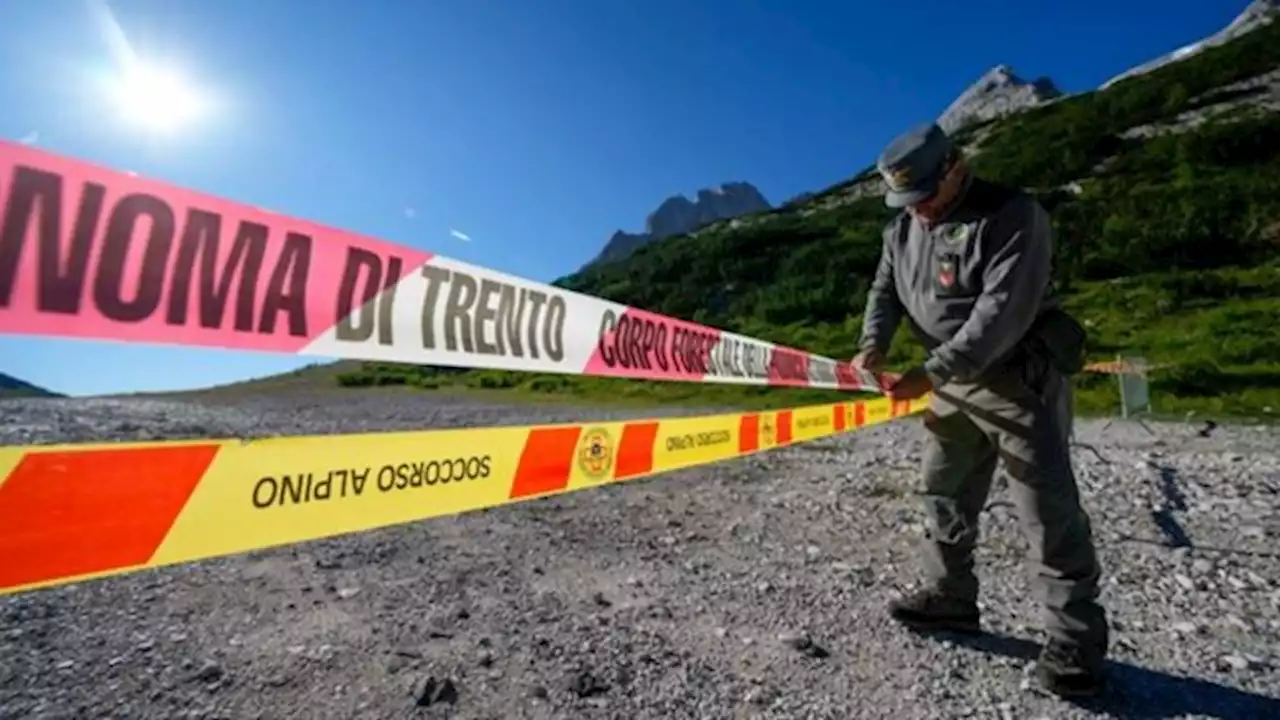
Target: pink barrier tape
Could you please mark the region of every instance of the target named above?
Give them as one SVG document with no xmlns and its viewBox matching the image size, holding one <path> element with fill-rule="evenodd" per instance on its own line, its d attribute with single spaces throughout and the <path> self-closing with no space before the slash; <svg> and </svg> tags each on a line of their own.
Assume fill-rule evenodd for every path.
<svg viewBox="0 0 1280 720">
<path fill-rule="evenodd" d="M 875 379 L 844 362 L 505 274 L 426 252 L 284 216 L 7 141 L 0 141 L 0 333 L 210 347 L 428 365 L 657 380 L 881 391 Z"/>
</svg>

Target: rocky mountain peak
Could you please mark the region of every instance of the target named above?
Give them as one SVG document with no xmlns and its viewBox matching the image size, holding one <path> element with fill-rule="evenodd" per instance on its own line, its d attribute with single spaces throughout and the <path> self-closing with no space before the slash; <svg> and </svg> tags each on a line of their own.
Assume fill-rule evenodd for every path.
<svg viewBox="0 0 1280 720">
<path fill-rule="evenodd" d="M 664 200 L 646 217 L 643 233 L 631 233 L 621 230 L 616 231 L 600 253 L 590 264 L 620 260 L 646 244 L 669 237 L 692 232 L 710 223 L 772 209 L 772 205 L 755 186 L 746 182 L 727 182 L 714 187 L 699 189 L 692 200 L 683 194 L 674 195 Z"/>
<path fill-rule="evenodd" d="M 1270 22 L 1280 15 L 1280 0 L 1253 0 L 1231 23 L 1218 34 L 1235 37 L 1253 30 Z"/>
<path fill-rule="evenodd" d="M 752 184 L 743 182 L 729 182 L 715 187 L 700 189 L 695 193 L 695 199 L 691 201 L 682 194 L 668 198 L 646 219 L 645 232 L 655 240 L 689 232 L 712 222 L 754 212 L 770 209 L 770 204 Z"/>
<path fill-rule="evenodd" d="M 939 117 L 938 122 L 945 132 L 952 133 L 971 123 L 984 121 L 1022 110 L 1062 96 L 1061 92 L 1050 78 L 1041 77 L 1030 82 L 1018 76 L 1010 66 L 1001 64 L 990 69 L 958 96 Z"/>
<path fill-rule="evenodd" d="M 1000 64 L 987 71 L 978 82 L 989 86 L 1013 84 L 1018 84 L 1021 82 L 1014 73 L 1011 67 L 1005 64 Z"/>
</svg>

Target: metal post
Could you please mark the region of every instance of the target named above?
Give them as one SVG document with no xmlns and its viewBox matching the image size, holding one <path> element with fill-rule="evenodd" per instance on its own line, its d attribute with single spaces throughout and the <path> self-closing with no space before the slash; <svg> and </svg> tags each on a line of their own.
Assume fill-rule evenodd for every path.
<svg viewBox="0 0 1280 720">
<path fill-rule="evenodd" d="M 1150 433 L 1155 434 L 1138 416 L 1150 413 L 1152 409 L 1147 371 L 1149 365 L 1143 356 L 1129 356 L 1117 355 L 1115 370 L 1119 387 L 1121 406 L 1121 419 L 1126 420 L 1133 419 Z M 1103 432 L 1112 424 L 1109 420 L 1103 427 Z"/>
</svg>

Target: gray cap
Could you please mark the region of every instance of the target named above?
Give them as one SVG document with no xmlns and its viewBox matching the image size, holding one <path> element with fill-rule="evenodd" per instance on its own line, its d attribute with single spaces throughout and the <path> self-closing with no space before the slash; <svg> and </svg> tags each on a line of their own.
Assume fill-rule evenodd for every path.
<svg viewBox="0 0 1280 720">
<path fill-rule="evenodd" d="M 934 194 L 945 171 L 945 162 L 954 147 L 949 138 L 936 123 L 928 123 L 913 128 L 894 139 L 882 152 L 877 163 L 877 167 L 889 188 L 884 200 L 888 207 L 899 208 L 921 202 Z"/>
</svg>

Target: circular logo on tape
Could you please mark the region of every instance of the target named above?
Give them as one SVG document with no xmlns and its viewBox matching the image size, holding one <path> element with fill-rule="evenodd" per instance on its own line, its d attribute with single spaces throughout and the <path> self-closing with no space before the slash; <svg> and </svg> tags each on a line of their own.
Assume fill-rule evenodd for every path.
<svg viewBox="0 0 1280 720">
<path fill-rule="evenodd" d="M 604 428 L 589 428 L 583 433 L 578 450 L 578 465 L 582 472 L 590 478 L 598 480 L 608 476 L 613 466 L 614 454 L 613 441 L 609 433 Z"/>
</svg>

